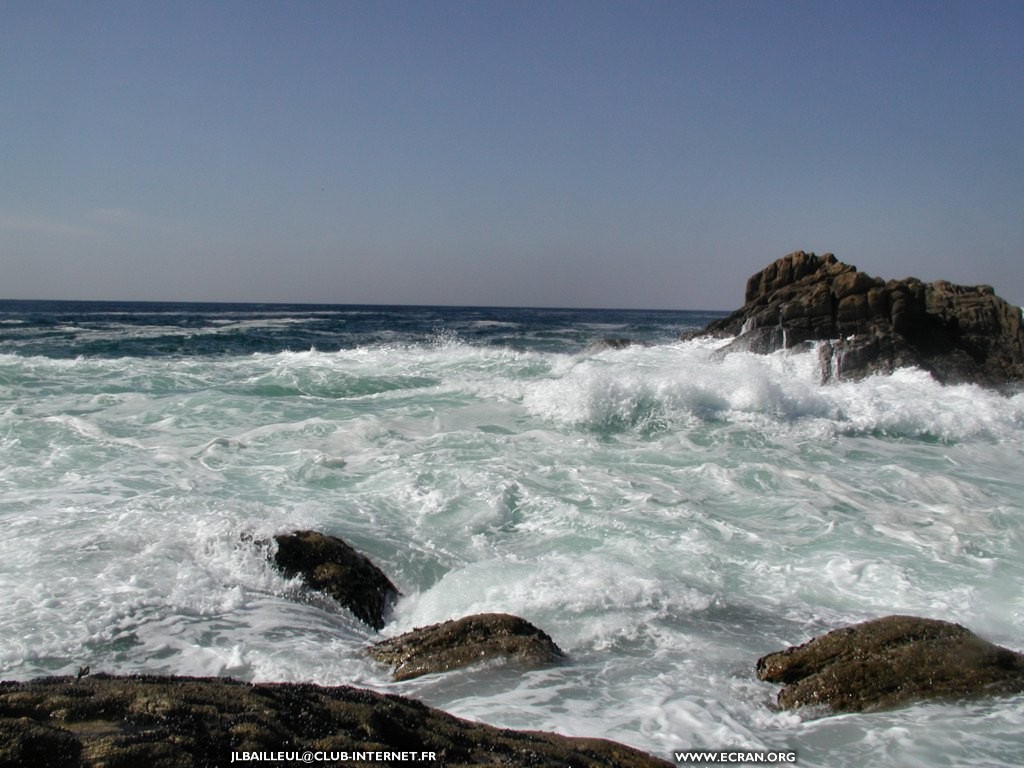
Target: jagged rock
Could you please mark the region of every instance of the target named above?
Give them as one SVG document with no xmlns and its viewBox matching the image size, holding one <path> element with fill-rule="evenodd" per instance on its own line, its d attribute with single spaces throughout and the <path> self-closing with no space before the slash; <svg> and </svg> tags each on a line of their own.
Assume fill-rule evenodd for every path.
<svg viewBox="0 0 1024 768">
<path fill-rule="evenodd" d="M 341 539 L 313 531 L 299 531 L 275 536 L 277 551 L 274 557 L 277 566 L 287 576 L 301 575 L 308 586 L 329 595 L 351 611 L 358 618 L 378 630 L 384 626 L 386 613 L 401 594 L 384 573 L 367 558 Z"/>
<path fill-rule="evenodd" d="M 943 621 L 906 616 L 890 616 L 830 632 L 798 646 L 764 656 L 755 664 L 759 679 L 786 684 L 778 695 L 778 705 L 787 709 L 822 705 L 832 712 L 855 712 L 885 709 L 931 699 L 955 700 L 1024 692 L 1024 655 L 985 641 L 960 625 Z"/>
<path fill-rule="evenodd" d="M 0 765 L 56 768 L 89 766 L 167 768 L 228 765 L 234 752 L 291 753 L 292 757 L 260 764 L 285 765 L 301 764 L 303 752 L 402 752 L 433 753 L 433 758 L 397 761 L 378 755 L 355 759 L 368 765 L 515 766 L 614 768 L 667 766 L 671 764 L 615 742 L 502 729 L 462 720 L 413 700 L 349 687 L 322 687 L 310 684 L 250 684 L 225 678 L 123 677 L 95 675 L 77 680 L 69 676 L 0 684 Z"/>
<path fill-rule="evenodd" d="M 563 659 L 565 655 L 548 635 L 524 619 L 507 614 L 492 613 L 475 615 L 413 630 L 397 637 L 374 644 L 368 651 L 375 660 L 394 666 L 393 677 L 399 681 L 437 672 L 443 672 L 491 659 L 502 658 L 511 660 L 519 664 L 536 665 L 549 664 Z"/>
<path fill-rule="evenodd" d="M 998 297 L 990 286 L 962 286 L 943 281 L 924 283 L 914 278 L 884 281 L 837 260 L 832 254 L 818 255 L 798 251 L 778 260 L 748 280 L 743 307 L 704 328 L 703 334 L 736 337 L 721 353 L 740 350 L 767 353 L 813 341 L 825 342 L 819 346 L 822 379 L 855 379 L 908 366 L 918 366 L 943 383 L 971 382 L 992 387 L 1024 384 L 1024 323 L 1020 310 Z"/>
</svg>

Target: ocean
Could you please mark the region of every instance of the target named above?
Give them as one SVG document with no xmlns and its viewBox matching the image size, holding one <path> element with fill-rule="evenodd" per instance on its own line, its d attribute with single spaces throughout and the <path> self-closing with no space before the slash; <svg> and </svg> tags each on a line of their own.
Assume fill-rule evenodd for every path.
<svg viewBox="0 0 1024 768">
<path fill-rule="evenodd" d="M 890 712 L 817 718 L 774 708 L 776 688 L 753 675 L 757 657 L 841 626 L 897 612 L 954 621 L 1003 646 L 1024 650 L 1024 395 L 1005 396 L 973 386 L 941 386 L 916 369 L 850 383 L 820 384 L 814 353 L 714 355 L 722 341 L 678 339 L 718 314 L 688 311 L 28 302 L 0 302 L 0 680 L 92 672 L 228 676 L 244 680 L 349 684 L 409 696 L 457 715 L 499 726 L 614 739 L 670 760 L 677 750 L 795 749 L 801 766 L 1018 766 L 1024 763 L 1024 697 L 915 706 Z M 545 630 L 570 657 L 564 665 L 524 671 L 498 664 L 397 683 L 363 653 L 369 643 L 422 625 L 491 610 L 518 614 Z M 340 536 L 373 559 L 405 594 L 380 635 L 325 600 L 312 600 L 268 563 L 265 543 L 273 534 L 307 527 Z M 620 336 L 642 342 L 622 349 L 595 343 Z"/>
</svg>

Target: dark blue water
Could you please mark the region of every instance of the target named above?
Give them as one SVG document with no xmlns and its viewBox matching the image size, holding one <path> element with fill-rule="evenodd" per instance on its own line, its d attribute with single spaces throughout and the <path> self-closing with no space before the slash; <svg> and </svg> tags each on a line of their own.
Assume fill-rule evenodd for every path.
<svg viewBox="0 0 1024 768">
<path fill-rule="evenodd" d="M 671 342 L 682 332 L 701 327 L 723 313 L 691 311 L 339 305 L 25 301 L 0 301 L 0 353 L 60 358 L 97 357 L 224 356 L 310 350 L 333 351 L 371 345 L 437 343 L 453 340 L 475 345 L 507 347 L 518 351 L 573 352 L 606 338 L 625 338 L 646 343 Z"/>
</svg>

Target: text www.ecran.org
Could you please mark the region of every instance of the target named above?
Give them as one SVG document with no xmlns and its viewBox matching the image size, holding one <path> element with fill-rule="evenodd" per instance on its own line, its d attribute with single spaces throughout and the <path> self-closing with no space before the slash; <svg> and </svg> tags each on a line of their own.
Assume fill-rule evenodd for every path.
<svg viewBox="0 0 1024 768">
<path fill-rule="evenodd" d="M 728 751 L 681 751 L 673 753 L 677 764 L 797 764 L 797 755 L 795 751 L 766 751 L 730 750 Z"/>
</svg>

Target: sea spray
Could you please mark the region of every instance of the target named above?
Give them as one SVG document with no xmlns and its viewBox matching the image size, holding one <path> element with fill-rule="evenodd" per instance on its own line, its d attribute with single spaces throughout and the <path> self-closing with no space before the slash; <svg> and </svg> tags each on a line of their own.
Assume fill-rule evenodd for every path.
<svg viewBox="0 0 1024 768">
<path fill-rule="evenodd" d="M 808 720 L 773 708 L 774 687 L 753 677 L 756 657 L 845 624 L 897 611 L 956 621 L 1005 646 L 1024 649 L 1023 565 L 1024 399 L 970 386 L 943 387 L 918 370 L 851 383 L 819 384 L 815 352 L 714 355 L 721 341 L 677 341 L 679 331 L 704 324 L 703 314 L 351 308 L 147 311 L 147 304 L 92 314 L 87 305 L 48 327 L 24 312 L 0 326 L 0 595 L 0 664 L 6 679 L 73 673 L 87 663 L 95 672 L 224 675 L 250 680 L 355 684 L 417 697 L 458 714 L 498 725 L 613 738 L 664 756 L 683 749 L 797 749 L 801 765 L 935 764 L 944 760 L 1010 766 L 1024 756 L 1022 699 L 925 706 L 864 716 Z M 395 684 L 362 650 L 379 635 L 327 600 L 315 600 L 270 565 L 265 544 L 276 533 L 308 527 L 341 536 L 374 559 L 404 593 L 383 636 L 478 611 L 503 611 L 523 616 L 550 634 L 571 657 L 567 665 L 521 673 L 500 665 Z M 646 341 L 623 349 L 587 348 L 608 335 Z"/>
</svg>

